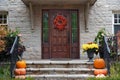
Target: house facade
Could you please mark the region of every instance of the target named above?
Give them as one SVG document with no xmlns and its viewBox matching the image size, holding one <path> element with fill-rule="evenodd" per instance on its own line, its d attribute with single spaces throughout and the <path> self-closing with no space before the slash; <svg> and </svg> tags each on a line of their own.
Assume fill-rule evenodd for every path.
<svg viewBox="0 0 120 80">
<path fill-rule="evenodd" d="M 0 25 L 8 25 L 11 29 L 15 29 L 17 27 L 20 31 L 22 35 L 22 41 L 26 48 L 26 50 L 24 53 L 23 57 L 27 60 L 31 59 L 33 60 L 46 59 L 81 59 L 82 55 L 81 54 L 82 51 L 81 46 L 83 43 L 92 42 L 94 39 L 97 33 L 101 28 L 105 28 L 108 32 L 114 35 L 120 30 L 120 0 L 68 0 L 20 0 L 0 0 Z"/>
</svg>

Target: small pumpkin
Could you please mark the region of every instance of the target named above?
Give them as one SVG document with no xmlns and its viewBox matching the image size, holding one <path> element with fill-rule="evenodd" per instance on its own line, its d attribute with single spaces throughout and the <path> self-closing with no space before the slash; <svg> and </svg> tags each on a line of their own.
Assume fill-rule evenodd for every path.
<svg viewBox="0 0 120 80">
<path fill-rule="evenodd" d="M 94 72 L 95 75 L 102 74 L 107 75 L 107 70 L 105 69 L 95 69 Z"/>
<path fill-rule="evenodd" d="M 24 75 L 18 75 L 20 76 L 15 76 L 16 79 L 20 79 L 21 80 L 22 79 L 23 80 L 27 77 Z"/>
<path fill-rule="evenodd" d="M 105 68 L 105 63 L 104 59 L 98 58 L 94 60 L 94 66 L 96 69 L 100 69 Z"/>
<path fill-rule="evenodd" d="M 104 78 L 106 76 L 103 74 L 99 74 L 95 77 L 98 78 Z"/>
<path fill-rule="evenodd" d="M 20 60 L 16 62 L 16 67 L 19 68 L 26 68 L 26 62 L 25 61 L 21 59 L 22 58 L 18 56 Z"/>
<path fill-rule="evenodd" d="M 15 75 L 25 75 L 26 73 L 26 69 L 24 68 L 19 68 L 14 70 Z"/>
</svg>

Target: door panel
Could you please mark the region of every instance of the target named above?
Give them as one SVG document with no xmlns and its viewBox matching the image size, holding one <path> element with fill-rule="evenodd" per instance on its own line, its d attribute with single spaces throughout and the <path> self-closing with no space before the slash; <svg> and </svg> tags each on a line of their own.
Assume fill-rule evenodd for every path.
<svg viewBox="0 0 120 80">
<path fill-rule="evenodd" d="M 67 10 L 57 9 L 59 10 L 53 9 L 48 9 L 50 10 L 45 10 L 43 11 L 42 28 L 42 57 L 43 59 L 56 58 L 58 59 L 63 58 L 72 58 L 76 59 L 79 58 L 79 35 L 78 18 L 78 11 L 76 10 Z M 57 29 L 54 23 L 54 21 L 57 15 L 59 15 L 64 16 L 64 17 L 67 21 L 67 25 L 64 26 L 64 29 L 61 30 Z M 46 14 L 45 16 L 43 15 Z M 45 21 L 44 19 L 45 17 Z M 72 13 L 74 14 L 71 14 Z"/>
<path fill-rule="evenodd" d="M 70 58 L 70 47 L 69 45 L 68 36 L 71 34 L 69 33 L 70 27 L 68 27 L 69 23 L 68 25 L 69 21 L 69 15 L 68 15 L 66 10 L 50 10 L 50 19 L 51 33 L 50 37 L 51 47 L 51 58 Z M 67 21 L 67 24 L 63 30 L 58 30 L 60 29 L 54 28 L 56 27 L 54 23 L 55 22 L 53 22 L 57 15 L 60 15 L 65 17 Z"/>
</svg>

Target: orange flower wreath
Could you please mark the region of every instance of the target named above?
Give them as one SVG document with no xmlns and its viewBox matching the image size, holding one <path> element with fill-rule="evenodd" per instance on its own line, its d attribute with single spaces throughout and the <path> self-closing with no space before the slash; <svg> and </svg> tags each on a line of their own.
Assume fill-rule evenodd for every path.
<svg viewBox="0 0 120 80">
<path fill-rule="evenodd" d="M 64 16 L 60 15 L 57 15 L 54 20 L 55 29 L 56 28 L 60 30 L 63 30 L 67 24 L 67 20 Z"/>
</svg>

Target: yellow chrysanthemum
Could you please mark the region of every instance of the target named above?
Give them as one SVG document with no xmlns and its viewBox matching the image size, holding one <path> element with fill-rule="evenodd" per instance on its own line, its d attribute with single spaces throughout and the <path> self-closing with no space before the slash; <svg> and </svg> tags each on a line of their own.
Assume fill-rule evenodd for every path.
<svg viewBox="0 0 120 80">
<path fill-rule="evenodd" d="M 94 43 L 89 43 L 87 44 L 83 44 L 82 47 L 83 50 L 86 51 L 89 49 L 94 49 L 98 50 L 98 44 Z"/>
<path fill-rule="evenodd" d="M 91 50 L 92 49 L 94 48 L 94 44 L 90 44 L 89 46 Z"/>
<path fill-rule="evenodd" d="M 92 48 L 98 48 L 98 45 L 94 43 L 90 45 L 92 45 Z"/>
<path fill-rule="evenodd" d="M 88 46 L 87 48 L 88 44 L 83 44 L 82 47 L 83 50 L 87 50 L 88 48 Z"/>
<path fill-rule="evenodd" d="M 97 43 L 96 45 L 95 43 L 95 48 L 99 49 L 97 48 L 99 48 Z"/>
</svg>

